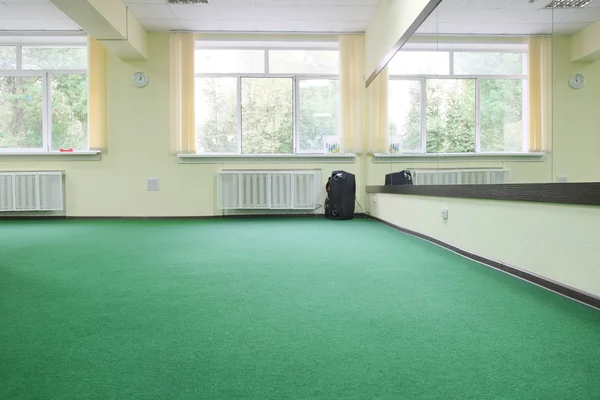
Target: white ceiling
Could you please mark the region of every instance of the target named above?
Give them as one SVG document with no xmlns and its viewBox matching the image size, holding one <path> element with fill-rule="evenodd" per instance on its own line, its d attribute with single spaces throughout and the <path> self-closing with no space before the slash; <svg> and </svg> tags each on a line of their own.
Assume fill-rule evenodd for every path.
<svg viewBox="0 0 600 400">
<path fill-rule="evenodd" d="M 380 0 L 210 0 L 210 5 L 169 5 L 166 0 L 123 0 L 148 31 L 186 30 L 195 31 L 289 32 L 359 32 L 364 30 Z M 417 32 L 421 34 L 503 34 L 516 35 L 539 34 L 571 34 L 600 19 L 600 0 L 594 0 L 583 9 L 567 10 L 543 10 L 550 0 L 490 0 L 443 0 L 439 7 Z M 69 19 L 47 0 L 0 0 L 0 31 L 80 31 L 79 26 Z"/>
<path fill-rule="evenodd" d="M 210 0 L 209 5 L 168 5 L 166 0 L 123 0 L 147 30 L 231 31 L 324 32 L 362 32 L 365 28 L 380 0 Z"/>
<path fill-rule="evenodd" d="M 123 0 L 148 31 L 164 31 L 173 30 L 196 31 L 285 32 L 363 32 L 380 0 L 210 0 L 210 4 L 184 5 L 169 5 L 166 0 Z M 0 0 L 0 30 L 79 30 L 78 26 L 70 20 L 47 0 Z"/>
<path fill-rule="evenodd" d="M 423 34 L 455 34 L 466 35 L 470 34 L 493 35 L 567 34 L 575 33 L 590 24 L 600 19 L 600 0 L 594 0 L 582 9 L 543 9 L 551 0 L 498 0 L 443 0 L 441 4 L 419 29 L 416 33 Z"/>
<path fill-rule="evenodd" d="M 0 0 L 0 31 L 37 31 L 41 30 L 54 31 L 77 31 L 81 28 L 67 17 L 47 0 Z"/>
</svg>

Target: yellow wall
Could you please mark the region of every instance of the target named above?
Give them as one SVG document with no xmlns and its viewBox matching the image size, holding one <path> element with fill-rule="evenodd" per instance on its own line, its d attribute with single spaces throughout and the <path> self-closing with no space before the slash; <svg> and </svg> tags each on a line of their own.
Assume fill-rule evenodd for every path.
<svg viewBox="0 0 600 400">
<path fill-rule="evenodd" d="M 131 62 L 124 62 L 110 53 L 107 58 L 108 82 L 108 153 L 102 155 L 101 161 L 70 161 L 64 157 L 28 157 L 0 156 L 0 170 L 66 170 L 67 212 L 68 216 L 200 216 L 221 215 L 216 208 L 215 179 L 217 171 L 224 169 L 264 168 L 297 169 L 323 169 L 323 183 L 333 169 L 343 169 L 358 175 L 360 163 L 322 164 L 302 163 L 290 164 L 274 163 L 252 164 L 179 164 L 177 158 L 170 156 L 169 119 L 169 33 L 149 33 L 148 38 L 148 60 Z M 142 70 L 149 75 L 150 83 L 145 89 L 135 88 L 131 83 L 132 73 Z M 146 178 L 160 177 L 161 190 L 157 192 L 146 192 Z M 358 176 L 359 194 L 364 193 L 364 185 Z"/>
<path fill-rule="evenodd" d="M 570 63 L 568 55 L 570 50 L 568 38 L 557 38 L 555 42 L 554 91 L 554 144 L 552 152 L 541 161 L 523 161 L 507 159 L 471 159 L 409 160 L 387 164 L 374 164 L 369 157 L 358 157 L 357 163 L 315 163 L 211 164 L 178 164 L 177 159 L 169 155 L 169 37 L 167 33 L 150 33 L 148 39 L 148 61 L 125 62 L 110 54 L 107 59 L 108 78 L 109 150 L 99 161 L 77 161 L 64 157 L 26 157 L 0 156 L 0 170 L 65 170 L 67 182 L 67 214 L 73 216 L 189 216 L 220 215 L 215 205 L 215 173 L 221 169 L 266 168 L 322 168 L 324 179 L 333 169 L 344 169 L 357 175 L 359 202 L 364 203 L 364 184 L 382 184 L 385 173 L 408 168 L 505 167 L 511 169 L 513 182 L 549 182 L 562 175 L 568 176 L 569 181 L 600 181 L 600 114 L 596 109 L 597 100 L 600 95 L 600 63 L 588 64 Z M 133 87 L 130 80 L 133 72 L 146 71 L 150 78 L 150 85 L 142 90 Z M 578 91 L 569 88 L 568 79 L 575 72 L 584 73 L 587 79 L 586 87 Z M 161 192 L 145 192 L 145 180 L 150 177 L 158 177 L 161 181 Z"/>
<path fill-rule="evenodd" d="M 369 205 L 372 215 L 394 224 L 438 239 L 473 253 L 502 262 L 600 297 L 600 270 L 597 265 L 600 258 L 600 207 L 595 207 L 484 200 L 382 194 L 370 195 Z M 449 220 L 443 221 L 440 214 L 442 208 L 448 208 Z M 573 234 L 573 229 L 577 229 L 577 234 Z"/>
<path fill-rule="evenodd" d="M 569 182 L 600 181 L 600 113 L 597 108 L 600 101 L 600 62 L 588 63 L 576 63 L 570 62 L 570 41 L 568 37 L 559 37 L 554 39 L 553 92 L 553 164 L 554 176 L 568 176 Z M 583 89 L 576 90 L 572 89 L 569 84 L 570 77 L 576 73 L 582 73 L 586 79 L 586 84 Z"/>
</svg>

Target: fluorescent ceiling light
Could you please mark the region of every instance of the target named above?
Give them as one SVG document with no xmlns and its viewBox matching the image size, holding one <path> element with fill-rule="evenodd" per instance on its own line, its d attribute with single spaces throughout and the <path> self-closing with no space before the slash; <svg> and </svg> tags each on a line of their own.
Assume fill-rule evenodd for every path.
<svg viewBox="0 0 600 400">
<path fill-rule="evenodd" d="M 207 0 L 168 0 L 168 3 L 173 4 L 208 4 L 209 1 Z"/>
<path fill-rule="evenodd" d="M 589 4 L 592 0 L 553 0 L 552 2 L 548 4 L 545 8 L 551 8 L 549 9 L 556 8 L 564 9 L 577 8 L 582 8 Z"/>
</svg>

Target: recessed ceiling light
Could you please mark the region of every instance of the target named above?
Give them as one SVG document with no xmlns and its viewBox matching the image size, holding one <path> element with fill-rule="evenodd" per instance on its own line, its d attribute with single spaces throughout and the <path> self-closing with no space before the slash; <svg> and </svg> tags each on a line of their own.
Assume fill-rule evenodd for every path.
<svg viewBox="0 0 600 400">
<path fill-rule="evenodd" d="M 566 9 L 573 8 L 582 8 L 589 4 L 592 0 L 553 0 L 552 2 L 548 4 L 545 8 L 559 8 L 563 9 L 568 8 Z"/>
<path fill-rule="evenodd" d="M 208 4 L 209 0 L 168 0 L 168 3 L 173 4 Z"/>
</svg>

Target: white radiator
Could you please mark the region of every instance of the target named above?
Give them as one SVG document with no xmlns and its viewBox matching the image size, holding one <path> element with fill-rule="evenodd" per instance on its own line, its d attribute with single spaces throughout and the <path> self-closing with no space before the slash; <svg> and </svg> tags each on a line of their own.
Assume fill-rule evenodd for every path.
<svg viewBox="0 0 600 400">
<path fill-rule="evenodd" d="M 272 210 L 315 210 L 321 206 L 321 170 L 298 170 L 294 171 L 276 170 L 270 171 L 262 170 L 246 171 L 220 171 L 217 176 L 217 200 L 218 208 L 224 210 L 251 210 L 255 209 Z"/>
<path fill-rule="evenodd" d="M 510 171 L 502 169 L 475 169 L 451 170 L 448 169 L 444 170 L 412 170 L 414 184 L 419 185 L 443 185 L 466 184 L 499 184 L 510 183 Z"/>
<path fill-rule="evenodd" d="M 20 212 L 43 211 L 60 211 L 64 209 L 63 188 L 63 181 L 62 172 L 0 172 L 0 212 Z"/>
</svg>

